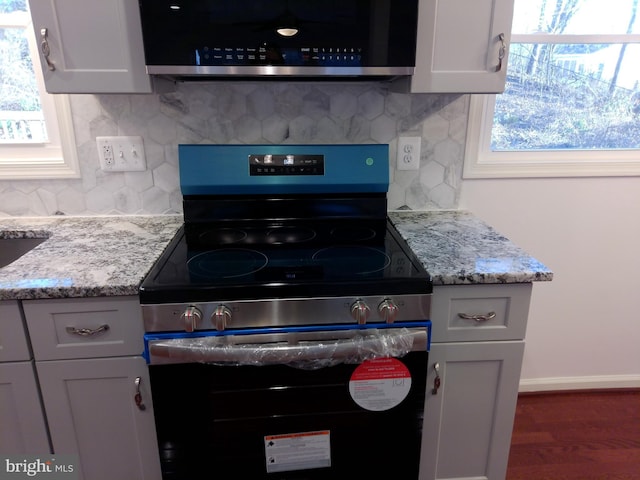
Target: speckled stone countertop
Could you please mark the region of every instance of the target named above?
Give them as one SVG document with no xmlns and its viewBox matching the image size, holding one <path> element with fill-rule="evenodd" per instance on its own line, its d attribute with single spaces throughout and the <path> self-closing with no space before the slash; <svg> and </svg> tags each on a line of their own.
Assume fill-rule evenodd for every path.
<svg viewBox="0 0 640 480">
<path fill-rule="evenodd" d="M 47 240 L 12 263 L 0 269 L 0 300 L 131 295 L 137 295 L 139 284 L 182 224 L 182 215 L 169 216 L 131 216 L 0 218 L 0 238 L 47 238 Z M 463 211 L 393 211 L 389 216 L 431 275 L 435 285 L 494 283 L 514 283 L 551 280 L 553 274 L 549 269 L 470 213 Z"/>
<path fill-rule="evenodd" d="M 139 284 L 172 238 L 183 221 L 182 216 L 131 216 L 0 218 L 0 238 L 44 238 L 48 239 L 12 263 L 0 269 L 0 300 L 131 295 L 137 295 Z"/>
<path fill-rule="evenodd" d="M 434 285 L 501 283 L 521 283 L 552 280 L 553 274 L 548 268 L 468 211 L 394 211 L 389 213 L 390 219 L 431 275 Z"/>
</svg>

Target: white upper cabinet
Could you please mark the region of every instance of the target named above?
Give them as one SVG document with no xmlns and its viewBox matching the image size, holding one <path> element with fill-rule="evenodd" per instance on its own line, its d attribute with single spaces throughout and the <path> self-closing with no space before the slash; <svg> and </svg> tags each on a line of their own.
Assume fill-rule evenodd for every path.
<svg viewBox="0 0 640 480">
<path fill-rule="evenodd" d="M 415 93 L 426 92 L 457 93 L 501 93 L 505 87 L 507 58 L 513 12 L 513 0 L 421 0 L 419 4 L 418 36 L 416 55 L 416 72 L 410 80 L 410 91 Z"/>
<path fill-rule="evenodd" d="M 46 88 L 49 93 L 148 93 L 152 91 L 151 77 L 146 74 L 140 19 L 137 0 L 29 0 L 30 7 Z"/>
</svg>

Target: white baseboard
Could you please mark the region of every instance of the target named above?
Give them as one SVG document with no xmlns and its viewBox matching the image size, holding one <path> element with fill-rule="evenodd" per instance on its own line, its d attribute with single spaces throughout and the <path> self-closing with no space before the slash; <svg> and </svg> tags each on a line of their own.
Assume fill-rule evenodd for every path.
<svg viewBox="0 0 640 480">
<path fill-rule="evenodd" d="M 519 392 L 534 392 L 595 389 L 639 388 L 640 388 L 640 375 L 612 375 L 610 376 L 563 377 L 528 379 L 521 379 L 519 385 Z"/>
</svg>

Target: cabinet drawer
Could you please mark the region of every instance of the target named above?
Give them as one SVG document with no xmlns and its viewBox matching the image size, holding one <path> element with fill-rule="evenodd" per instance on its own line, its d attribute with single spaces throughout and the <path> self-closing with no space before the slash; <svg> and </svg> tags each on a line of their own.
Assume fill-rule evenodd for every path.
<svg viewBox="0 0 640 480">
<path fill-rule="evenodd" d="M 438 286 L 434 288 L 431 316 L 432 322 L 432 342 L 467 341 L 503 340 L 524 339 L 532 285 L 528 284 L 491 285 Z"/>
<path fill-rule="evenodd" d="M 17 301 L 2 301 L 0 304 L 0 362 L 11 361 L 22 361 L 30 359 L 30 354 L 26 338 L 26 333 L 24 327 L 20 310 Z"/>
<path fill-rule="evenodd" d="M 64 359 L 138 355 L 143 351 L 143 327 L 139 302 L 137 297 L 110 297 L 100 298 L 37 300 L 23 302 L 25 315 L 34 353 L 35 360 Z"/>
</svg>

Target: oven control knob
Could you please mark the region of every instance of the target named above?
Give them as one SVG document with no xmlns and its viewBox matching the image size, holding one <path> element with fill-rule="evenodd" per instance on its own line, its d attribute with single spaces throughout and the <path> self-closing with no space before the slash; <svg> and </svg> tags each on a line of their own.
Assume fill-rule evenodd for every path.
<svg viewBox="0 0 640 480">
<path fill-rule="evenodd" d="M 223 305 L 218 305 L 215 309 L 211 317 L 212 323 L 218 331 L 223 331 L 231 321 L 232 314 L 231 310 L 227 307 Z"/>
<path fill-rule="evenodd" d="M 378 310 L 379 314 L 384 321 L 389 324 L 393 323 L 397 317 L 399 308 L 391 299 L 386 299 L 378 305 Z"/>
<path fill-rule="evenodd" d="M 361 300 L 356 300 L 351 306 L 351 313 L 352 317 L 356 320 L 358 324 L 362 325 L 365 324 L 370 314 L 370 309 L 365 302 Z"/>
<path fill-rule="evenodd" d="M 185 310 L 181 315 L 181 320 L 183 323 L 185 331 L 189 332 L 193 332 L 201 321 L 202 317 L 201 311 L 197 308 L 193 306 L 188 306 Z"/>
</svg>

